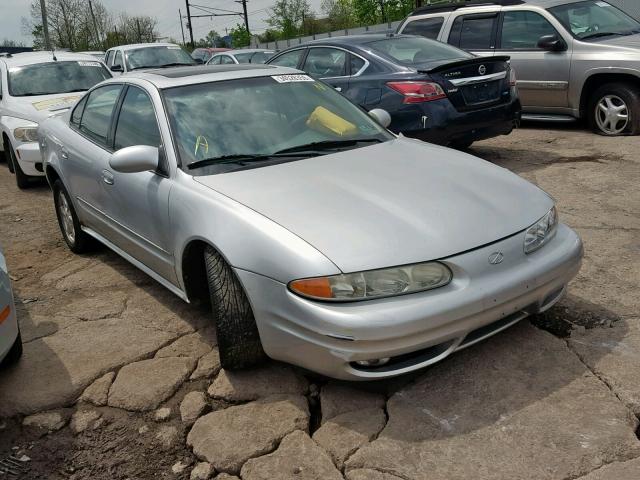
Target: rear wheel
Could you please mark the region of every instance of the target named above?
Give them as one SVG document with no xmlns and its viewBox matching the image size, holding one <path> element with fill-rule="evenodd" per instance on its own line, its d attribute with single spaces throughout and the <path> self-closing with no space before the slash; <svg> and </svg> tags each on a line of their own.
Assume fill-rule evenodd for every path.
<svg viewBox="0 0 640 480">
<path fill-rule="evenodd" d="M 216 327 L 221 366 L 228 370 L 237 370 L 253 366 L 264 360 L 266 356 L 263 350 L 258 331 L 251 307 L 241 284 L 231 268 L 220 255 L 211 247 L 207 246 L 204 251 L 204 258 L 214 319 Z"/>
<path fill-rule="evenodd" d="M 81 230 L 80 223 L 69 196 L 62 182 L 59 179 L 54 182 L 53 187 L 54 202 L 59 225 L 65 241 L 72 252 L 77 253 L 82 253 L 90 251 L 94 244 L 94 239 Z"/>
<path fill-rule="evenodd" d="M 22 170 L 18 162 L 13 148 L 9 144 L 8 148 L 11 165 L 10 169 L 14 174 L 16 179 L 16 183 L 19 189 L 24 189 L 29 188 L 30 184 L 30 177 L 25 174 Z"/>
<path fill-rule="evenodd" d="M 21 358 L 23 351 L 23 347 L 20 332 L 17 338 L 11 349 L 7 355 L 4 359 L 2 363 L 3 366 L 6 366 L 14 364 Z"/>
<path fill-rule="evenodd" d="M 633 85 L 624 83 L 610 83 L 602 86 L 594 93 L 589 104 L 589 119 L 591 128 L 596 132 L 604 136 L 636 135 L 640 134 L 640 93 Z"/>
</svg>

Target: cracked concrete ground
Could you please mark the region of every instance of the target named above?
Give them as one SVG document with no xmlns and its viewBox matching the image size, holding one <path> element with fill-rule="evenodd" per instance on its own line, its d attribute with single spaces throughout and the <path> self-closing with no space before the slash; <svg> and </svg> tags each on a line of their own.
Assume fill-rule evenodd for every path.
<svg viewBox="0 0 640 480">
<path fill-rule="evenodd" d="M 356 385 L 332 381 L 271 362 L 252 372 L 232 373 L 221 371 L 208 312 L 186 304 L 105 248 L 83 257 L 70 254 L 60 236 L 47 186 L 19 192 L 4 166 L 0 167 L 0 238 L 12 276 L 26 349 L 20 364 L 0 372 L 0 461 L 9 456 L 28 455 L 21 478 L 90 480 L 180 478 L 260 479 L 435 480 L 477 479 L 622 480 L 640 478 L 640 442 L 636 434 L 640 412 L 640 191 L 640 164 L 637 138 L 606 139 L 572 127 L 529 126 L 512 134 L 475 145 L 470 152 L 509 169 L 538 184 L 557 199 L 562 220 L 580 232 L 585 244 L 585 265 L 562 302 L 547 314 L 521 324 L 424 371 L 389 381 Z"/>
</svg>

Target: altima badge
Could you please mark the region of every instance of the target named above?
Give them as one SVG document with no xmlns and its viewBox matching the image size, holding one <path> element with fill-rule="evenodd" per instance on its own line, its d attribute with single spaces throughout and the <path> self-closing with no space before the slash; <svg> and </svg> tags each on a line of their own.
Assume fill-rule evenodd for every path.
<svg viewBox="0 0 640 480">
<path fill-rule="evenodd" d="M 502 252 L 493 252 L 488 258 L 489 263 L 493 265 L 497 265 L 503 262 L 504 258 L 504 256 Z"/>
<path fill-rule="evenodd" d="M 479 69 L 478 71 L 480 75 L 485 75 L 487 71 L 487 69 L 485 65 L 480 65 Z"/>
</svg>

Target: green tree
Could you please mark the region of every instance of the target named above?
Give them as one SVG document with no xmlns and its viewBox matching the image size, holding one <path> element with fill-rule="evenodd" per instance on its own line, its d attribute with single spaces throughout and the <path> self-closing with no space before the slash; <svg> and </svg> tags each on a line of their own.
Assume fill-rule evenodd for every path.
<svg viewBox="0 0 640 480">
<path fill-rule="evenodd" d="M 321 6 L 321 11 L 326 15 L 330 30 L 338 30 L 350 28 L 357 26 L 357 18 L 353 2 L 352 0 L 323 0 Z"/>
<path fill-rule="evenodd" d="M 303 27 L 307 18 L 312 18 L 314 15 L 307 0 L 277 0 L 270 12 L 270 17 L 266 22 L 273 28 L 279 30 L 282 34 L 283 38 L 291 38 L 300 35 L 303 31 Z"/>
<path fill-rule="evenodd" d="M 251 45 L 250 44 L 250 34 L 246 29 L 245 25 L 237 24 L 236 27 L 232 28 L 230 32 L 230 35 L 232 39 L 232 47 L 237 48 Z"/>
</svg>

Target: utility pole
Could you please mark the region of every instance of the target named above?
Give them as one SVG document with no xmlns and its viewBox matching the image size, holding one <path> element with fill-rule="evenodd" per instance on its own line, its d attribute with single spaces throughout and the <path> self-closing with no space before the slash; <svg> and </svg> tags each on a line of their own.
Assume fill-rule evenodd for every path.
<svg viewBox="0 0 640 480">
<path fill-rule="evenodd" d="M 102 40 L 99 32 L 92 4 L 92 0 L 89 0 L 89 6 L 90 12 L 92 19 L 96 35 L 97 43 L 99 47 L 102 44 Z"/>
<path fill-rule="evenodd" d="M 245 27 L 249 37 L 251 36 L 250 32 L 248 19 L 247 4 L 247 0 L 236 0 L 236 3 L 241 3 L 243 7 L 243 14 L 245 22 Z"/>
<path fill-rule="evenodd" d="M 181 11 L 179 8 L 179 16 L 181 28 L 183 44 L 184 46 L 186 43 L 184 32 L 184 28 L 182 14 L 181 16 Z"/>
<path fill-rule="evenodd" d="M 188 22 L 188 29 L 189 29 L 191 48 L 195 48 L 193 33 L 191 17 L 190 10 L 189 0 L 185 0 Z"/>
<path fill-rule="evenodd" d="M 48 29 L 47 14 L 45 0 L 40 0 L 41 12 L 43 30 L 45 46 L 45 50 L 51 50 L 50 38 Z"/>
<path fill-rule="evenodd" d="M 141 31 L 139 19 L 137 17 L 136 20 L 137 32 L 138 38 L 138 42 L 141 43 L 142 41 Z"/>
</svg>

